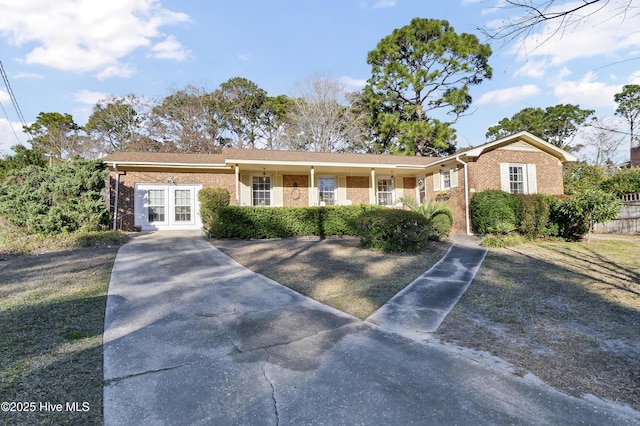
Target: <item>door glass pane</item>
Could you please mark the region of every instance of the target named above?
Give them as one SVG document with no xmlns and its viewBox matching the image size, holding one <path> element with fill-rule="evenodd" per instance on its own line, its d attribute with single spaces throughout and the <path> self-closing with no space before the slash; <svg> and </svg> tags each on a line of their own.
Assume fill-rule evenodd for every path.
<svg viewBox="0 0 640 426">
<path fill-rule="evenodd" d="M 393 205 L 393 181 L 389 178 L 379 178 L 378 181 L 377 193 L 378 195 L 378 205 L 390 206 Z"/>
<path fill-rule="evenodd" d="M 165 191 L 162 189 L 149 189 L 148 192 L 148 223 L 159 222 L 165 222 Z"/>
<path fill-rule="evenodd" d="M 175 208 L 175 221 L 180 222 L 191 221 L 191 190 L 175 190 L 175 202 L 174 200 Z"/>
<path fill-rule="evenodd" d="M 319 198 L 320 202 L 324 202 L 325 205 L 335 205 L 335 178 L 319 178 L 318 180 Z"/>
</svg>

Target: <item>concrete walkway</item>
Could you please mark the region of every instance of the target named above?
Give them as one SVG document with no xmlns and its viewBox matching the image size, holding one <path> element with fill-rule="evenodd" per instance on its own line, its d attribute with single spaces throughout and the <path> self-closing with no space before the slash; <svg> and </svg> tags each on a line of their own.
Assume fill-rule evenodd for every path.
<svg viewBox="0 0 640 426">
<path fill-rule="evenodd" d="M 458 235 L 453 236 L 454 244 L 446 254 L 439 262 L 396 295 L 366 320 L 387 330 L 392 331 L 413 339 L 422 340 L 426 339 L 428 335 L 436 330 L 467 289 L 479 269 L 486 254 L 487 250 L 479 246 L 479 239 L 475 237 Z"/>
<path fill-rule="evenodd" d="M 338 425 L 371 424 L 379 425 L 420 424 L 526 425 L 639 424 L 640 413 L 570 397 L 538 382 L 517 377 L 505 369 L 483 363 L 437 345 L 420 343 L 320 304 L 239 265 L 192 232 L 159 232 L 139 235 L 120 249 L 112 272 L 105 323 L 104 350 L 104 419 L 106 425 L 284 425 L 317 424 Z"/>
</svg>

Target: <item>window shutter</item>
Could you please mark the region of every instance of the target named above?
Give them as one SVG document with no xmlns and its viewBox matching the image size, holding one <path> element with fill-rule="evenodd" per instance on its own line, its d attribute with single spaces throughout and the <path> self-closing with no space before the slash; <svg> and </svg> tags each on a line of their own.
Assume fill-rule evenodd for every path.
<svg viewBox="0 0 640 426">
<path fill-rule="evenodd" d="M 509 168 L 509 164 L 507 163 L 500 163 L 500 178 L 501 190 L 505 192 L 510 193 L 510 185 Z"/>
<path fill-rule="evenodd" d="M 438 172 L 434 172 L 432 176 L 433 176 L 433 188 L 434 192 L 440 191 L 441 187 L 441 176 L 439 170 Z"/>
<path fill-rule="evenodd" d="M 527 167 L 527 193 L 529 194 L 533 194 L 537 193 L 537 184 L 536 165 L 534 164 L 528 164 Z"/>
<path fill-rule="evenodd" d="M 451 183 L 450 182 L 451 188 L 459 187 L 457 186 L 459 185 L 458 178 L 458 169 L 459 168 L 455 167 L 451 169 L 450 175 Z"/>
</svg>

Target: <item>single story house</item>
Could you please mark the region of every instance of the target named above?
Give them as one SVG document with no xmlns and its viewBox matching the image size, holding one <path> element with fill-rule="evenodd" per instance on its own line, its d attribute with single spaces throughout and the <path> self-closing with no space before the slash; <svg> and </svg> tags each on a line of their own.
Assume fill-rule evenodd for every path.
<svg viewBox="0 0 640 426">
<path fill-rule="evenodd" d="M 310 206 L 371 204 L 402 208 L 400 197 L 411 196 L 418 200 L 431 199 L 447 199 L 455 215 L 453 231 L 471 233 L 469 202 L 474 193 L 489 189 L 501 189 L 507 192 L 563 194 L 563 163 L 577 160 L 574 156 L 527 132 L 522 132 L 446 157 L 418 157 L 366 154 L 234 149 L 224 148 L 219 154 L 191 154 L 144 152 L 116 152 L 103 158 L 110 171 L 110 204 L 114 230 L 201 229 L 197 192 L 203 187 L 222 187 L 230 192 L 232 206 Z"/>
</svg>

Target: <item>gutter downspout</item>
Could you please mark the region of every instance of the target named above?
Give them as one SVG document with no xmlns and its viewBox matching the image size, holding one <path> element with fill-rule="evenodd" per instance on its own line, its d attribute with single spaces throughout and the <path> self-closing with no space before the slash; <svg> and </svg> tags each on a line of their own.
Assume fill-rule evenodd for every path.
<svg viewBox="0 0 640 426">
<path fill-rule="evenodd" d="M 468 172 L 467 163 L 461 160 L 460 160 L 459 156 L 455 156 L 456 161 L 462 164 L 464 169 L 464 176 L 465 198 L 465 215 L 466 235 L 472 235 L 470 229 L 469 205 L 469 197 L 468 176 Z"/>
<path fill-rule="evenodd" d="M 114 207 L 113 222 L 113 230 L 117 230 L 117 215 L 118 209 L 119 187 L 119 173 L 117 169 L 117 165 L 114 161 L 113 167 L 116 174 L 115 191 Z"/>
</svg>

